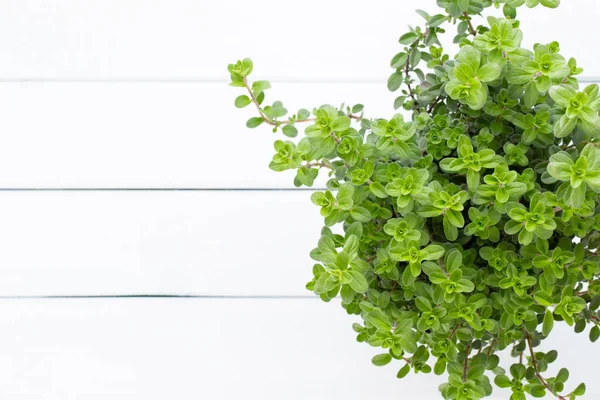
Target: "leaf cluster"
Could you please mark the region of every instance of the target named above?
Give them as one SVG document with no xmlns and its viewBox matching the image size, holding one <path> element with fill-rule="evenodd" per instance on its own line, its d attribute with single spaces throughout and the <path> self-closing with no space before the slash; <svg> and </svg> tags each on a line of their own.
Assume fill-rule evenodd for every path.
<svg viewBox="0 0 600 400">
<path fill-rule="evenodd" d="M 576 76 L 582 72 L 575 60 L 562 57 L 558 42 L 537 44 L 531 49 L 522 47 L 523 34 L 516 16 L 519 6 L 557 8 L 559 0 L 436 0 L 441 12 L 433 15 L 418 10 L 425 23 L 400 36 L 401 51 L 392 58 L 388 90 L 400 92 L 393 105 L 401 111 L 389 118 L 365 118 L 362 105 L 334 107 L 329 104 L 289 114 L 280 101 L 265 104 L 268 81 L 248 82 L 253 65 L 249 58 L 230 65 L 231 85 L 248 91 L 234 101 L 238 108 L 254 105 L 259 115 L 248 120 L 248 128 L 266 124 L 287 137 L 277 140 L 270 168 L 276 171 L 295 170 L 294 184 L 311 187 L 324 169 L 328 177 L 326 190 L 313 192 L 311 199 L 325 221 L 317 247 L 310 253 L 315 262 L 308 288 L 327 302 L 339 296 L 345 312 L 359 316 L 363 322 L 354 324 L 357 340 L 383 350 L 371 360 L 377 366 L 398 362 L 398 379 L 412 372 L 448 374 L 448 381 L 439 388 L 443 399 L 474 400 L 492 395 L 493 385 L 512 390 L 511 400 L 552 395 L 560 399 L 573 399 L 585 393 L 585 384 L 564 392 L 569 370 L 560 369 L 556 376 L 547 376 L 548 366 L 557 359 L 557 351 L 541 352 L 535 349 L 551 332 L 555 323 L 566 323 L 579 333 L 590 325 L 589 338 L 595 342 L 600 335 L 600 254 L 600 109 L 600 94 L 597 84 L 580 88 Z M 460 50 L 454 57 L 445 52 L 438 38 L 454 25 Z M 485 23 L 475 27 L 473 20 L 489 7 L 501 7 L 505 18 L 488 17 Z M 508 370 L 501 367 L 498 353 L 506 349 L 516 360 Z M 300 139 L 297 124 L 307 124 Z"/>
</svg>

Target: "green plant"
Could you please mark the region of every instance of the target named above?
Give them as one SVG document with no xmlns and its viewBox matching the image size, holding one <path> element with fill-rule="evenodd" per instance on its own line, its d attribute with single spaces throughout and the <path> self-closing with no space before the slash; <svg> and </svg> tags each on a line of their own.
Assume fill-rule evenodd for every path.
<svg viewBox="0 0 600 400">
<path fill-rule="evenodd" d="M 557 7 L 560 0 L 436 0 L 443 11 L 433 16 L 419 10 L 426 23 L 399 37 L 404 49 L 392 58 L 388 89 L 401 92 L 393 105 L 404 110 L 389 119 L 366 119 L 362 105 L 302 109 L 290 116 L 280 101 L 265 106 L 265 92 L 271 85 L 266 81 L 249 82 L 253 64 L 248 58 L 229 65 L 232 86 L 248 89 L 234 101 L 237 108 L 254 104 L 259 114 L 246 122 L 250 129 L 265 123 L 290 138 L 298 136 L 297 124 L 308 123 L 301 140 L 276 140 L 271 170 L 296 170 L 294 184 L 312 186 L 321 169 L 328 170 L 327 190 L 313 193 L 312 202 L 320 208 L 325 224 L 317 247 L 312 252 L 314 277 L 306 286 L 327 302 L 339 295 L 346 312 L 362 316 L 363 323 L 354 325 L 358 340 L 386 350 L 372 359 L 376 366 L 400 362 L 399 379 L 410 371 L 450 375 L 447 383 L 439 388 L 444 399 L 474 400 L 492 394 L 492 381 L 499 387 L 512 389 L 512 400 L 551 394 L 560 399 L 572 399 L 585 393 L 584 384 L 565 392 L 568 370 L 562 369 L 553 377 L 546 376 L 548 367 L 557 357 L 557 351 L 540 352 L 534 349 L 549 335 L 555 321 L 563 321 L 581 333 L 591 323 L 590 339 L 595 342 L 600 334 L 600 254 L 600 197 L 600 96 L 597 84 L 580 90 L 576 76 L 582 72 L 574 60 L 560 56 L 558 42 L 534 45 L 533 51 L 521 47 L 522 35 L 516 16 L 518 7 Z M 445 52 L 437 37 L 446 31 L 445 25 L 456 25 L 459 50 L 455 58 Z M 473 19 L 490 6 L 502 7 L 504 18 L 488 17 L 487 23 L 476 26 Z M 506 370 L 500 366 L 499 352 L 505 350 L 518 360 Z"/>
</svg>

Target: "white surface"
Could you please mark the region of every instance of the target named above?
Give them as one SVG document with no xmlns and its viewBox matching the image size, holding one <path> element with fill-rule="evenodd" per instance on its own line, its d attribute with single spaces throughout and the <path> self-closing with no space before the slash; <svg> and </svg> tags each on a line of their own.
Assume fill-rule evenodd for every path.
<svg viewBox="0 0 600 400">
<path fill-rule="evenodd" d="M 172 399 L 211 399 L 362 400 L 374 397 L 428 400 L 439 400 L 437 385 L 444 380 L 434 375 L 412 374 L 400 381 L 394 376 L 404 362 L 395 362 L 380 369 L 370 364 L 370 357 L 381 352 L 363 343 L 357 343 L 351 327 L 354 318 L 345 314 L 336 302 L 324 305 L 317 299 L 275 300 L 202 300 L 194 299 L 146 300 L 134 299 L 118 300 L 95 299 L 91 300 L 0 300 L 0 375 L 0 397 L 11 400 Z M 557 366 L 568 366 L 572 374 L 566 388 L 572 388 L 582 379 L 588 382 L 588 399 L 600 399 L 600 387 L 597 383 L 597 370 L 586 367 L 579 357 L 583 354 L 596 351 L 584 335 L 578 335 L 558 325 L 545 350 L 560 345 Z M 567 351 L 559 339 L 568 337 L 575 342 Z M 509 393 L 497 391 L 490 399 L 508 399 Z"/>
<path fill-rule="evenodd" d="M 252 57 L 261 76 L 290 79 L 328 79 L 387 78 L 390 72 L 389 61 L 401 48 L 397 40 L 409 25 L 421 24 L 424 20 L 413 11 L 418 7 L 434 14 L 439 10 L 434 0 L 381 1 L 367 6 L 360 0 L 306 0 L 286 7 L 280 0 L 257 0 L 253 1 L 143 0 L 4 0 L 0 18 L 0 77 L 80 79 L 93 78 L 127 78 L 139 79 L 156 78 L 227 78 L 226 64 L 244 57 Z M 600 75 L 600 60 L 581 43 L 595 37 L 600 6 L 596 0 L 566 0 L 558 10 L 542 9 L 519 11 L 525 32 L 525 45 L 559 39 L 565 55 L 576 57 L 589 75 Z"/>
<path fill-rule="evenodd" d="M 256 115 L 256 109 L 237 110 L 233 104 L 235 97 L 246 92 L 222 83 L 6 83 L 0 85 L 0 107 L 3 111 L 0 121 L 0 178 L 0 187 L 40 187 L 128 188 L 135 187 L 254 188 L 293 187 L 294 171 L 276 173 L 267 168 L 274 153 L 273 142 L 277 139 L 288 139 L 280 133 L 274 134 L 265 125 L 249 131 L 245 125 L 247 119 Z M 345 101 L 351 105 L 360 102 L 367 104 L 366 115 L 390 118 L 393 114 L 394 94 L 388 92 L 382 79 L 381 84 L 275 84 L 267 97 L 270 101 L 281 100 L 291 113 L 303 107 L 311 109 L 325 103 L 338 105 Z M 319 182 L 326 182 L 326 170 L 322 170 L 323 179 Z M 306 124 L 297 126 L 303 130 Z"/>
<path fill-rule="evenodd" d="M 311 191 L 272 192 L 0 192 L 0 295 L 194 294 L 199 295 L 311 295 L 303 286 L 312 278 L 310 252 L 317 244 L 323 224 L 318 208 L 310 202 Z"/>
<path fill-rule="evenodd" d="M 264 127 L 248 132 L 243 123 L 253 112 L 233 109 L 233 100 L 240 90 L 226 86 L 226 64 L 246 56 L 255 59 L 256 78 L 279 80 L 268 93 L 268 101 L 281 100 L 292 111 L 325 103 L 362 102 L 369 117 L 391 115 L 394 96 L 385 89 L 391 57 L 403 48 L 396 41 L 408 24 L 422 23 L 413 8 L 437 12 L 434 0 L 384 1 L 370 6 L 359 0 L 305 1 L 285 7 L 277 0 L 214 2 L 191 0 L 0 0 L 0 164 L 0 188 L 179 188 L 292 188 L 292 173 L 275 173 L 268 170 L 274 136 Z M 355 342 L 350 318 L 335 304 L 324 304 L 315 299 L 224 300 L 172 299 L 50 300 L 0 299 L 0 398 L 10 400 L 191 399 L 248 400 L 363 399 L 374 397 L 438 400 L 436 377 L 419 375 L 400 382 L 394 377 L 398 366 L 377 369 L 368 360 L 379 351 Z M 0 192 L 0 295 L 75 295 L 152 293 L 222 295 L 302 295 L 313 262 L 307 257 L 319 235 L 321 219 L 305 192 Z M 564 56 L 576 56 L 587 77 L 600 76 L 600 61 L 584 45 L 594 39 L 600 5 L 596 0 L 564 1 L 560 9 L 520 13 L 527 45 L 559 39 Z M 550 341 L 560 347 L 559 364 L 572 368 L 572 384 L 588 381 L 588 399 L 600 398 L 600 385 L 595 385 L 596 370 L 578 357 L 599 352 L 582 336 L 557 327 Z M 219 148 L 222 141 L 230 147 L 226 154 Z M 491 399 L 508 399 L 508 395 L 495 394 Z"/>
<path fill-rule="evenodd" d="M 0 397 L 11 400 L 38 399 L 51 400 L 142 399 L 146 400 L 249 399 L 323 400 L 328 399 L 364 400 L 374 393 L 381 397 L 405 392 L 407 399 L 438 399 L 437 390 L 430 377 L 414 376 L 411 381 L 398 382 L 395 374 L 402 364 L 383 369 L 372 366 L 369 360 L 378 350 L 356 342 L 351 326 L 353 319 L 340 309 L 338 304 L 322 304 L 317 300 L 306 299 L 286 300 L 149 300 L 130 299 L 121 301 L 105 300 L 0 301 L 0 373 L 3 377 L 0 387 Z"/>
</svg>

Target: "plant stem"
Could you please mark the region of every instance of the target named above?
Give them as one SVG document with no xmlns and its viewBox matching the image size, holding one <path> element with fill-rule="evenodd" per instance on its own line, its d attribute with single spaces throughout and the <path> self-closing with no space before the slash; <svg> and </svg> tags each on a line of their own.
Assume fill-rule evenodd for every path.
<svg viewBox="0 0 600 400">
<path fill-rule="evenodd" d="M 417 99 L 416 98 L 413 92 L 410 82 L 409 70 L 410 56 L 405 65 L 404 71 L 406 76 L 406 82 L 408 90 L 409 95 L 413 101 L 413 109 L 417 109 L 419 108 Z"/>
<path fill-rule="evenodd" d="M 478 35 L 477 34 L 477 32 L 472 24 L 471 18 L 467 12 L 464 12 L 463 15 L 465 17 L 468 24 L 468 29 L 470 34 L 474 36 Z"/>
<path fill-rule="evenodd" d="M 465 354 L 466 352 L 466 356 L 463 365 L 463 376 L 462 378 L 463 382 L 466 382 L 467 378 L 468 363 L 469 357 L 471 350 L 471 344 L 469 344 L 466 349 Z"/>
<path fill-rule="evenodd" d="M 554 392 L 545 379 L 541 375 L 539 372 L 537 362 L 533 349 L 531 345 L 531 337 L 527 331 L 524 331 L 525 333 L 527 344 L 530 351 L 531 363 L 534 369 L 536 376 L 540 382 L 549 392 L 555 396 L 560 400 L 566 400 L 566 398 Z"/>
<path fill-rule="evenodd" d="M 287 125 L 293 123 L 299 123 L 312 122 L 316 121 L 316 118 L 310 118 L 297 120 L 293 120 L 289 119 L 284 121 L 276 121 L 269 118 L 265 115 L 257 99 L 254 95 L 250 86 L 246 78 L 244 76 L 243 82 L 250 96 L 251 101 L 256 107 L 256 108 L 264 122 L 272 126 L 276 126 Z M 348 117 L 355 120 L 360 121 L 363 117 L 357 115 L 351 114 L 347 114 Z"/>
<path fill-rule="evenodd" d="M 310 168 L 314 167 L 327 168 L 333 170 L 334 168 L 329 164 L 322 162 L 311 162 L 313 163 L 308 163 L 303 166 Z"/>
<path fill-rule="evenodd" d="M 493 350 L 494 345 L 495 345 L 497 340 L 495 339 L 497 338 L 494 338 L 490 345 L 489 350 L 488 348 L 487 356 L 490 357 Z"/>
<path fill-rule="evenodd" d="M 441 100 L 442 99 L 442 95 L 440 94 L 430 105 L 427 110 L 427 113 L 431 113 L 437 105 Z"/>
<path fill-rule="evenodd" d="M 449 340 L 453 338 L 456 333 L 456 332 L 460 325 L 458 322 L 451 332 L 448 338 Z"/>
</svg>

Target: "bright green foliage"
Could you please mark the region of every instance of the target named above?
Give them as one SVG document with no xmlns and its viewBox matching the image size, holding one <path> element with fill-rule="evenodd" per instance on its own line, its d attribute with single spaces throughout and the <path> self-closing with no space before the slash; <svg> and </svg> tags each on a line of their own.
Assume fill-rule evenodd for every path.
<svg viewBox="0 0 600 400">
<path fill-rule="evenodd" d="M 596 137 L 600 136 L 600 120 L 598 114 L 598 110 L 600 107 L 600 97 L 597 85 L 591 85 L 578 92 L 576 89 L 568 85 L 557 85 L 550 88 L 550 96 L 560 111 L 562 115 L 554 126 L 554 133 L 556 137 L 562 138 L 568 136 L 577 128 L 590 137 Z"/>
<path fill-rule="evenodd" d="M 587 144 L 583 149 L 575 161 L 570 154 L 564 151 L 557 152 L 551 156 L 547 169 L 548 174 L 556 180 L 565 182 L 559 187 L 558 192 L 565 203 L 574 208 L 578 209 L 583 205 L 586 198 L 587 188 L 591 189 L 594 193 L 600 193 L 600 149 L 591 144 Z"/>
<path fill-rule="evenodd" d="M 525 245 L 530 243 L 535 239 L 547 240 L 551 238 L 557 225 L 554 219 L 555 211 L 548 205 L 547 198 L 550 197 L 540 193 L 536 193 L 530 198 L 529 210 L 522 203 L 516 203 L 508 212 L 510 220 L 506 222 L 504 229 L 507 234 L 512 235 L 519 233 L 518 242 Z"/>
<path fill-rule="evenodd" d="M 504 64 L 520 51 L 520 47 L 523 36 L 522 31 L 514 26 L 519 24 L 513 20 L 501 19 L 497 19 L 493 17 L 488 17 L 488 21 L 490 29 L 474 38 L 473 42 L 476 48 L 488 54 L 488 62 L 499 64 Z"/>
<path fill-rule="evenodd" d="M 253 65 L 249 58 L 230 65 L 231 85 L 247 90 L 233 101 L 238 109 L 253 105 L 259 113 L 246 122 L 249 128 L 267 124 L 287 137 L 276 141 L 270 168 L 276 171 L 295 170 L 294 185 L 312 187 L 327 169 L 327 190 L 314 192 L 311 197 L 325 221 L 320 240 L 310 256 L 316 261 L 308 288 L 327 302 L 339 297 L 346 312 L 363 320 L 353 325 L 358 341 L 383 349 L 371 359 L 374 366 L 397 365 L 399 379 L 412 372 L 448 374 L 448 381 L 439 388 L 444 400 L 475 400 L 492 395 L 493 385 L 512 391 L 511 400 L 546 396 L 572 400 L 585 393 L 585 384 L 565 392 L 568 369 L 547 377 L 549 365 L 557 359 L 557 351 L 539 352 L 535 349 L 552 331 L 555 324 L 565 322 L 579 334 L 590 323 L 589 337 L 592 342 L 600 338 L 600 122 L 600 94 L 597 84 L 580 88 L 576 76 L 582 72 L 574 59 L 561 56 L 558 42 L 535 45 L 532 49 L 522 48 L 523 32 L 516 17 L 519 6 L 557 8 L 559 0 L 436 0 L 442 10 L 432 15 L 419 9 L 425 26 L 413 28 L 398 39 L 402 49 L 392 59 L 388 90 L 400 92 L 393 105 L 400 112 L 385 118 L 365 118 L 362 104 L 338 108 L 327 105 L 290 114 L 280 101 L 265 104 L 269 81 L 248 82 Z M 453 23 L 456 27 L 455 41 L 461 48 L 455 57 L 445 53 L 438 36 L 449 31 Z M 502 7 L 505 18 L 488 18 L 483 25 L 475 26 L 472 18 L 491 6 Z M 507 370 L 499 366 L 499 352 L 507 349 L 518 360 Z"/>
<path fill-rule="evenodd" d="M 486 83 L 496 80 L 500 76 L 502 69 L 500 65 L 494 63 L 490 60 L 482 65 L 481 60 L 481 53 L 476 49 L 469 45 L 462 47 L 456 59 L 456 65 L 449 72 L 450 81 L 445 86 L 445 91 L 452 99 L 459 100 L 474 110 L 480 110 L 486 103 L 488 95 L 488 87 Z"/>
</svg>

